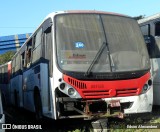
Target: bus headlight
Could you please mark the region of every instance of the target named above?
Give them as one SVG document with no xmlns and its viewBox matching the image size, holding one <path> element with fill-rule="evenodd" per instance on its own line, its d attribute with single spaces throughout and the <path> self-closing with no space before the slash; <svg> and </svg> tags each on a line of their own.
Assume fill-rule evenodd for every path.
<svg viewBox="0 0 160 132">
<path fill-rule="evenodd" d="M 59 86 L 57 87 L 61 92 L 65 94 L 71 98 L 83 98 L 81 96 L 76 89 L 75 89 L 70 85 L 66 83 L 63 81 L 62 80 L 59 84 Z"/>
<path fill-rule="evenodd" d="M 76 93 L 75 89 L 71 88 L 69 88 L 68 91 L 68 95 L 70 95 L 70 96 L 75 94 Z"/>
<path fill-rule="evenodd" d="M 152 80 L 150 79 L 151 80 L 147 80 L 149 81 L 145 84 L 144 85 L 141 93 L 143 94 L 147 92 L 152 86 Z"/>
<path fill-rule="evenodd" d="M 148 84 L 145 84 L 143 87 L 143 91 L 146 92 L 149 88 Z"/>
</svg>

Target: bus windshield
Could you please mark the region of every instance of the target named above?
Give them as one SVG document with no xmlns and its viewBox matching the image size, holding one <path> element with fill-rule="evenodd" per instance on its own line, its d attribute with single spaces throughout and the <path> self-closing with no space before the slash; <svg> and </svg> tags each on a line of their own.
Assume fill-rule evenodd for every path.
<svg viewBox="0 0 160 132">
<path fill-rule="evenodd" d="M 94 73 L 117 72 L 121 72 L 146 70 L 150 68 L 149 58 L 145 44 L 138 25 L 136 21 L 128 17 L 117 16 L 113 15 L 97 14 L 62 14 L 56 16 L 56 35 L 57 57 L 58 65 L 61 70 L 67 71 L 78 72 L 82 72 L 86 73 L 89 68 Z M 95 59 L 100 49 L 102 54 L 98 55 L 98 59 Z M 105 42 L 106 46 L 103 46 L 102 46 Z M 96 61 L 93 63 L 94 59 Z M 101 48 L 105 48 L 102 50 Z"/>
</svg>

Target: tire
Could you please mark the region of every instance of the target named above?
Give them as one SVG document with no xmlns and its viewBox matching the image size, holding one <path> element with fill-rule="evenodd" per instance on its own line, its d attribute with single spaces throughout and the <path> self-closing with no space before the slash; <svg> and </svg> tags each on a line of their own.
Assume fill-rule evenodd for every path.
<svg viewBox="0 0 160 132">
<path fill-rule="evenodd" d="M 15 108 L 18 108 L 18 95 L 16 90 L 14 90 L 14 102 Z"/>
<path fill-rule="evenodd" d="M 42 111 L 42 105 L 40 93 L 38 90 L 35 90 L 34 95 L 34 101 L 35 111 L 36 119 L 38 120 L 42 119 L 43 116 Z"/>
<path fill-rule="evenodd" d="M 5 111 L 7 107 L 7 105 L 5 95 L 2 93 L 1 97 L 2 96 L 1 98 L 2 102 L 2 106 Z"/>
</svg>

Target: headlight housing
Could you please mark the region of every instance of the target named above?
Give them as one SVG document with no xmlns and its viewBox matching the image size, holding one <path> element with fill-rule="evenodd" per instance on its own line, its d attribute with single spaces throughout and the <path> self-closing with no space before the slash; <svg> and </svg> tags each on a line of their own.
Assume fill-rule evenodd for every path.
<svg viewBox="0 0 160 132">
<path fill-rule="evenodd" d="M 65 94 L 72 98 L 82 98 L 79 93 L 78 93 L 76 89 L 75 89 L 71 86 L 63 81 L 61 82 L 60 83 L 58 89 Z"/>
<path fill-rule="evenodd" d="M 144 94 L 145 93 L 151 88 L 152 84 L 152 80 L 148 80 L 146 84 L 144 84 L 143 88 L 141 93 Z"/>
<path fill-rule="evenodd" d="M 70 95 L 74 95 L 76 93 L 75 89 L 71 88 L 68 89 L 68 94 Z"/>
</svg>

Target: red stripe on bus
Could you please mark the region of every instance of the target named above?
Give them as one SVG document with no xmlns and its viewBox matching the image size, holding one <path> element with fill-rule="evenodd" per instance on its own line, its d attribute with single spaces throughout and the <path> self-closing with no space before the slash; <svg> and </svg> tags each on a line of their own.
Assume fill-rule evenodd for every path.
<svg viewBox="0 0 160 132">
<path fill-rule="evenodd" d="M 78 80 L 74 78 L 70 77 L 66 75 L 64 75 L 64 81 L 70 85 L 78 91 L 82 98 L 90 99 L 88 98 L 104 98 L 117 97 L 134 96 L 138 95 L 140 94 L 142 90 L 144 85 L 150 78 L 150 74 L 148 71 L 148 73 L 139 78 L 133 79 L 121 80 L 103 81 L 86 81 Z"/>
</svg>

